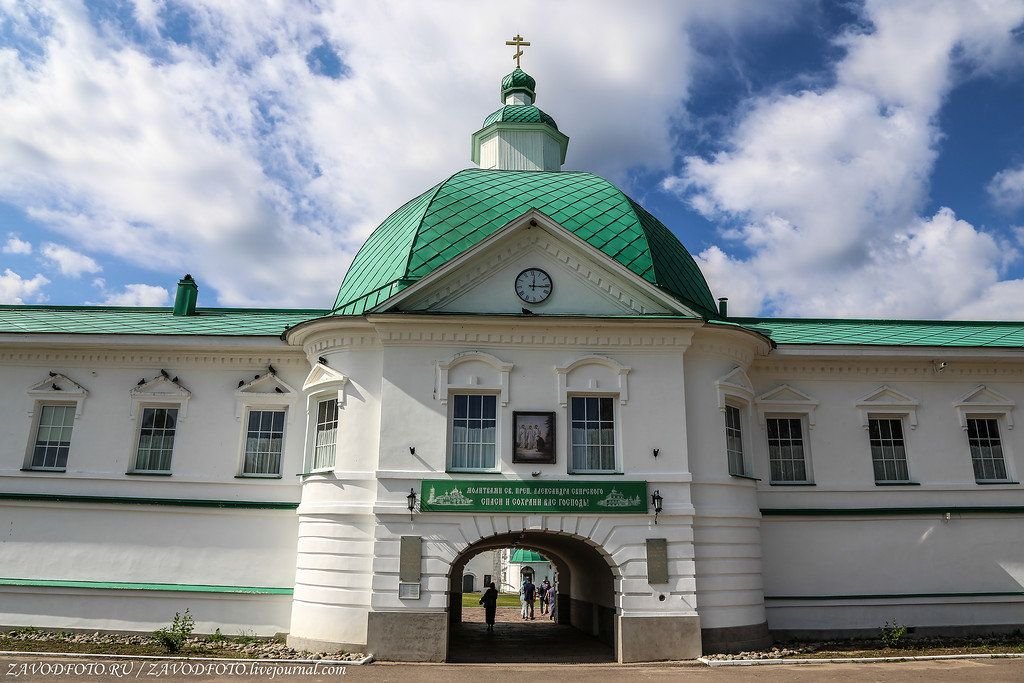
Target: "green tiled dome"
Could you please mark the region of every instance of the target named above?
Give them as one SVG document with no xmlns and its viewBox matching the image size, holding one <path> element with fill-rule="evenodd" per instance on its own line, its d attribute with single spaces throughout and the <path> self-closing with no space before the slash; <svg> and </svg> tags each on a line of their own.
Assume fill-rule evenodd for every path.
<svg viewBox="0 0 1024 683">
<path fill-rule="evenodd" d="M 351 264 L 338 293 L 334 314 L 359 316 L 466 251 L 529 210 L 536 209 L 644 279 L 706 316 L 715 316 L 715 301 L 702 274 L 688 251 L 666 226 L 608 181 L 589 173 L 469 169 L 461 171 L 399 208 L 372 233 Z"/>
<path fill-rule="evenodd" d="M 502 79 L 501 86 L 501 101 L 504 102 L 507 95 L 513 92 L 525 92 L 535 99 L 536 80 L 520 68 L 518 66 L 514 71 L 508 74 Z"/>
<path fill-rule="evenodd" d="M 557 130 L 557 124 L 552 117 L 533 105 L 506 105 L 491 114 L 484 120 L 483 127 L 499 122 L 522 123 L 545 123 Z"/>
</svg>

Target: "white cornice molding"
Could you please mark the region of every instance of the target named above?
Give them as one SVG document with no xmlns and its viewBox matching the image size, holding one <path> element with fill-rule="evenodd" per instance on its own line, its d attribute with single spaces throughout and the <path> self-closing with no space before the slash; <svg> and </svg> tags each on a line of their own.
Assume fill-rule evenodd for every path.
<svg viewBox="0 0 1024 683">
<path fill-rule="evenodd" d="M 792 413 L 805 415 L 810 429 L 815 427 L 815 411 L 820 402 L 807 394 L 787 384 L 782 384 L 755 398 L 761 425 L 766 425 L 766 413 Z"/>
<path fill-rule="evenodd" d="M 86 389 L 63 374 L 51 371 L 47 377 L 29 387 L 26 392 L 33 400 L 30 404 L 28 415 L 32 416 L 39 401 L 57 401 L 75 404 L 75 420 L 81 416 L 88 393 Z"/>
<path fill-rule="evenodd" d="M 963 430 L 967 431 L 967 415 L 980 414 L 995 416 L 1001 415 L 1005 417 L 1008 429 L 1012 430 L 1014 426 L 1013 419 L 1013 410 L 1015 406 L 1015 401 L 984 385 L 978 385 L 957 399 L 953 404 L 957 412 L 960 425 Z"/>
<path fill-rule="evenodd" d="M 571 376 L 574 370 L 589 365 L 599 365 L 611 370 L 617 378 L 617 386 L 615 390 L 621 405 L 627 405 L 629 396 L 628 387 L 628 376 L 632 369 L 609 357 L 595 354 L 589 354 L 578 358 L 567 366 L 555 368 L 557 383 L 558 400 L 561 407 L 566 407 L 568 403 L 568 393 L 576 391 L 584 392 L 609 391 L 609 387 L 601 387 L 596 384 L 596 380 L 591 380 L 590 384 L 586 387 L 571 385 Z"/>
<path fill-rule="evenodd" d="M 515 367 L 512 363 L 504 361 L 491 354 L 475 350 L 456 353 L 448 360 L 438 364 L 438 391 L 435 398 L 440 401 L 442 405 L 446 405 L 451 391 L 460 389 L 467 390 L 493 389 L 499 391 L 499 399 L 503 407 L 509 404 L 509 383 L 510 371 Z M 449 371 L 460 364 L 472 361 L 477 361 L 487 364 L 496 371 L 498 379 L 497 384 L 487 385 L 476 384 L 462 385 L 451 385 Z"/>
<path fill-rule="evenodd" d="M 871 414 L 880 414 L 898 416 L 907 415 L 910 429 L 917 429 L 917 412 L 920 402 L 916 399 L 887 385 L 881 385 L 856 401 L 856 406 L 860 413 L 863 429 L 869 429 L 869 418 Z"/>
<path fill-rule="evenodd" d="M 912 379 L 918 381 L 938 381 L 947 382 L 952 378 L 973 378 L 996 377 L 1017 378 L 1024 377 L 1024 363 L 983 364 L 983 359 L 979 359 L 972 365 L 960 365 L 947 367 L 941 374 L 937 373 L 933 362 L 909 358 L 901 363 L 898 359 L 879 359 L 865 358 L 855 354 L 847 360 L 789 358 L 784 361 L 770 357 L 765 360 L 756 360 L 750 369 L 758 375 L 782 379 L 796 377 L 807 379 L 828 379 L 843 378 Z"/>
<path fill-rule="evenodd" d="M 260 353 L 256 354 L 212 351 L 201 353 L 182 353 L 174 351 L 101 349 L 47 348 L 35 347 L 29 350 L 0 349 L 0 363 L 46 366 L 76 364 L 103 367 L 151 368 L 155 366 L 200 368 L 205 367 L 233 367 L 246 370 L 271 364 L 282 366 L 306 362 L 301 352 L 285 348 L 279 349 L 284 355 Z"/>
</svg>

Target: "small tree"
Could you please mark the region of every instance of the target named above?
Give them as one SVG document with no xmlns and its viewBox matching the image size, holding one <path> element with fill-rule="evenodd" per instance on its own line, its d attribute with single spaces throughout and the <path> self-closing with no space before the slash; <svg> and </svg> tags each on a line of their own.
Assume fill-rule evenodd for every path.
<svg viewBox="0 0 1024 683">
<path fill-rule="evenodd" d="M 194 629 L 194 620 L 187 607 L 184 613 L 175 613 L 174 617 L 170 626 L 165 628 L 161 628 L 154 632 L 154 636 L 158 642 L 162 644 L 169 652 L 174 653 L 180 651 L 188 637 L 190 637 Z"/>
<path fill-rule="evenodd" d="M 892 622 L 885 622 L 881 630 L 880 639 L 884 646 L 888 648 L 898 648 L 908 633 L 908 627 L 893 620 Z"/>
</svg>

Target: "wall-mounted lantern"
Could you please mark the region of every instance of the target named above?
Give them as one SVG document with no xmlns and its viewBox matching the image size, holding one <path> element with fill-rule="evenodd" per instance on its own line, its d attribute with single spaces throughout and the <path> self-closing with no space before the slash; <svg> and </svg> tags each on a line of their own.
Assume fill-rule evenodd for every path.
<svg viewBox="0 0 1024 683">
<path fill-rule="evenodd" d="M 417 495 L 414 489 L 410 487 L 410 492 L 407 496 L 407 506 L 410 513 L 410 520 L 412 520 L 417 500 Z"/>
<path fill-rule="evenodd" d="M 657 524 L 657 520 L 658 516 L 662 511 L 663 507 L 663 499 L 661 495 L 659 490 L 655 490 L 651 497 L 651 502 L 654 508 L 655 516 L 654 523 Z"/>
</svg>

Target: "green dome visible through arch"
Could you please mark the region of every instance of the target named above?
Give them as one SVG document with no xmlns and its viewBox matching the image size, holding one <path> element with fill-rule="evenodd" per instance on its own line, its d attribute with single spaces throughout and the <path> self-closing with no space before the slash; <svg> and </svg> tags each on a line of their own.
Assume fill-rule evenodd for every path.
<svg viewBox="0 0 1024 683">
<path fill-rule="evenodd" d="M 706 317 L 715 317 L 715 301 L 703 276 L 689 252 L 668 228 L 607 180 L 589 173 L 469 169 L 459 172 L 400 207 L 373 232 L 354 259 L 339 290 L 334 309 L 334 315 L 361 315 L 463 253 L 531 209 L 536 209 L 638 275 Z"/>
</svg>

